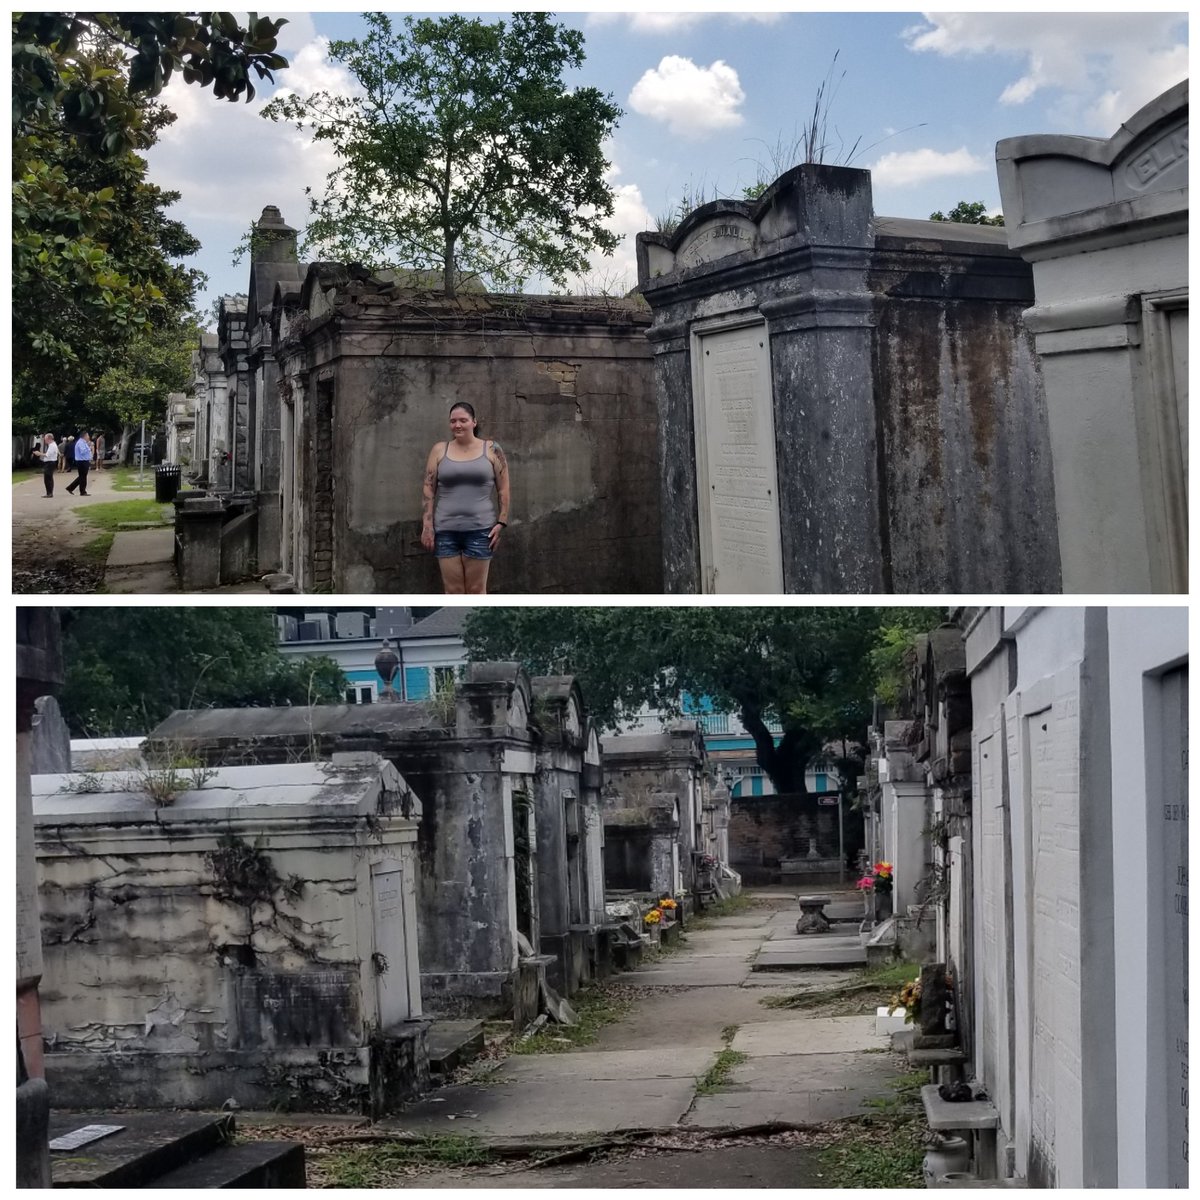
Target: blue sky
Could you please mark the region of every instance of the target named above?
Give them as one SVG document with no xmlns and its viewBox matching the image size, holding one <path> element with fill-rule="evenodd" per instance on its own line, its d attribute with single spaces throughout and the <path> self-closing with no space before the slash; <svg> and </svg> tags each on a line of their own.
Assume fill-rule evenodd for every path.
<svg viewBox="0 0 1200 1200">
<path fill-rule="evenodd" d="M 633 286 L 633 236 L 688 195 L 735 195 L 760 176 L 773 179 L 772 151 L 793 144 L 836 53 L 828 161 L 843 161 L 858 139 L 853 165 L 872 169 L 875 209 L 880 215 L 922 217 L 967 198 L 999 209 L 993 150 L 998 139 L 1032 132 L 1109 136 L 1132 112 L 1187 74 L 1187 27 L 1184 13 L 1008 13 L 798 12 L 594 14 L 558 11 L 558 20 L 585 33 L 587 62 L 567 83 L 593 85 L 611 94 L 625 111 L 608 151 L 617 198 L 614 229 L 626 236 L 615 257 L 595 263 L 592 285 Z M 183 194 L 173 211 L 205 246 L 193 262 L 210 276 L 201 311 L 219 294 L 246 290 L 247 266 L 232 263 L 232 250 L 265 204 L 276 204 L 290 223 L 301 228 L 307 220 L 306 185 L 318 191 L 331 164 L 327 148 L 257 115 L 273 89 L 265 86 L 252 104 L 230 105 L 180 83 L 170 85 L 164 98 L 179 118 L 149 155 L 151 179 Z M 289 13 L 280 44 L 293 66 L 278 75 L 278 86 L 302 93 L 345 86 L 345 78 L 326 53 L 329 39 L 356 37 L 364 31 L 360 13 Z"/>
</svg>

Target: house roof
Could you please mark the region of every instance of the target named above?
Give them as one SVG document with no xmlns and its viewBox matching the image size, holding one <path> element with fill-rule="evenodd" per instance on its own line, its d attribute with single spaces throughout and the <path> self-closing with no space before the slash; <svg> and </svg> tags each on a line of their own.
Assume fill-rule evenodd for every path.
<svg viewBox="0 0 1200 1200">
<path fill-rule="evenodd" d="M 468 608 L 447 606 L 440 609 L 393 636 L 398 641 L 409 641 L 434 637 L 462 637 Z"/>
</svg>

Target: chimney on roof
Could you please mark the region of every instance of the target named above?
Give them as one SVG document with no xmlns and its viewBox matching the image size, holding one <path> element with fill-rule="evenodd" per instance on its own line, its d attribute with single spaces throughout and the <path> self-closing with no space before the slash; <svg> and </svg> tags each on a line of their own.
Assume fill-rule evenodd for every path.
<svg viewBox="0 0 1200 1200">
<path fill-rule="evenodd" d="M 284 221 L 278 208 L 269 204 L 263 208 L 262 214 L 255 226 L 251 249 L 251 263 L 288 263 L 297 261 L 297 231 Z"/>
</svg>

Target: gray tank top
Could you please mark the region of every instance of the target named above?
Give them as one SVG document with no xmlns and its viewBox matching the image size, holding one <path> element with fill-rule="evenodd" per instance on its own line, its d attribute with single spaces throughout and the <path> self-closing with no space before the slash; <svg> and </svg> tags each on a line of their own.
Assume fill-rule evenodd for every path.
<svg viewBox="0 0 1200 1200">
<path fill-rule="evenodd" d="M 483 441 L 481 453 L 477 458 L 461 462 L 449 459 L 445 451 L 438 464 L 434 524 L 436 530 L 458 532 L 490 529 L 496 522 L 496 509 L 493 495 L 495 482 L 493 466 L 487 457 L 487 442 Z"/>
</svg>

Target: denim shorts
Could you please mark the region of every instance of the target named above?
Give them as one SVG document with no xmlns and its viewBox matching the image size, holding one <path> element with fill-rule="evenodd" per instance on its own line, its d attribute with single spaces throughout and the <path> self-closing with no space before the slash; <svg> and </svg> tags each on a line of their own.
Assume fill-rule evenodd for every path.
<svg viewBox="0 0 1200 1200">
<path fill-rule="evenodd" d="M 492 556 L 489 540 L 490 529 L 464 531 L 437 531 L 435 535 L 435 556 L 441 558 L 463 557 L 481 560 L 489 560 Z"/>
</svg>

